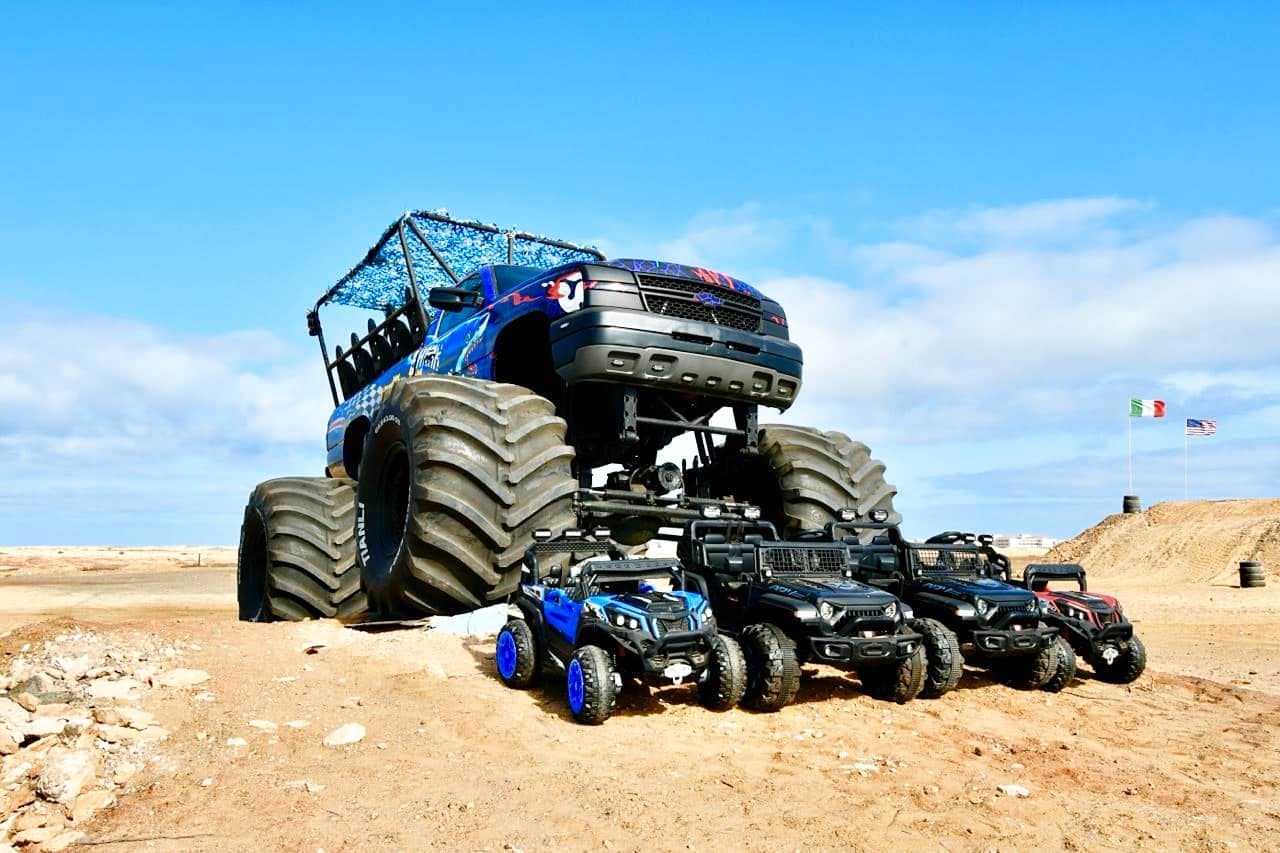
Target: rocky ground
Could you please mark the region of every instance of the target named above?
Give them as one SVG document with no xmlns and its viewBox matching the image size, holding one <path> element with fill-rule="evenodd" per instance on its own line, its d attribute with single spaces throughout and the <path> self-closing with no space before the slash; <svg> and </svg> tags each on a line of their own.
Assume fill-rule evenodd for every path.
<svg viewBox="0 0 1280 853">
<path fill-rule="evenodd" d="M 778 715 L 705 711 L 687 687 L 626 694 L 617 717 L 594 729 L 572 723 L 557 685 L 526 692 L 509 691 L 493 675 L 492 640 L 419 630 L 369 634 L 329 622 L 253 626 L 234 621 L 232 551 L 132 552 L 0 550 L 0 759 L 0 843 L 23 849 L 271 850 L 466 849 L 884 849 L 898 847 L 953 850 L 1129 849 L 1268 850 L 1280 839 L 1280 581 L 1260 590 L 1239 590 L 1196 567 L 1169 562 L 1162 573 L 1126 572 L 1122 565 L 1091 565 L 1093 587 L 1117 589 L 1152 653 L 1149 673 L 1125 688 L 1082 677 L 1061 694 L 1020 693 L 968 669 L 959 690 L 943 699 L 898 706 L 871 700 L 852 677 L 817 666 L 806 673 L 799 702 Z"/>
</svg>

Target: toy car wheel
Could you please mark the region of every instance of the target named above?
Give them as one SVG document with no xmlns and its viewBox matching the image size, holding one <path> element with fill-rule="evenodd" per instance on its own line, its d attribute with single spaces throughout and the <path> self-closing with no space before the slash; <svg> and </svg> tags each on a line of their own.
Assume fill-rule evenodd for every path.
<svg viewBox="0 0 1280 853">
<path fill-rule="evenodd" d="M 1138 637 L 1134 636 L 1129 640 L 1128 649 L 1118 657 L 1110 664 L 1100 661 L 1095 662 L 1094 667 L 1099 679 L 1113 683 L 1126 684 L 1134 681 L 1144 672 L 1147 661 L 1147 654 L 1144 645 Z"/>
<path fill-rule="evenodd" d="M 532 631 L 527 623 L 521 619 L 511 619 L 499 632 L 496 644 L 496 663 L 499 676 L 507 686 L 521 689 L 529 687 L 536 681 L 539 670 L 536 648 Z"/>
<path fill-rule="evenodd" d="M 734 638 L 718 635 L 712 642 L 712 655 L 698 682 L 699 699 L 707 709 L 719 711 L 728 710 L 736 706 L 742 699 L 747 687 L 747 664 L 742 648 Z"/>
<path fill-rule="evenodd" d="M 920 694 L 924 686 L 927 666 L 927 659 L 924 647 L 920 646 L 910 655 L 894 664 L 861 669 L 858 674 L 863 686 L 870 695 L 877 699 L 896 702 L 900 704 L 913 700 Z"/>
<path fill-rule="evenodd" d="M 767 712 L 776 712 L 793 701 L 798 691 L 800 671 L 794 642 L 779 628 L 767 622 L 748 626 L 742 633 L 741 642 L 747 666 L 747 688 L 741 703 L 755 710 Z"/>
<path fill-rule="evenodd" d="M 1048 692 L 1060 692 L 1075 678 L 1077 669 L 1077 659 L 1074 650 L 1066 639 L 1060 635 L 1056 640 L 1056 668 L 1053 674 L 1041 689 Z"/>
<path fill-rule="evenodd" d="M 1056 640 L 1043 647 L 1033 654 L 1000 661 L 996 668 L 998 675 L 1011 686 L 1018 689 L 1029 690 L 1039 689 L 1047 683 L 1058 668 L 1058 652 Z"/>
<path fill-rule="evenodd" d="M 616 698 L 615 694 L 612 663 L 607 652 L 600 647 L 588 645 L 578 649 L 569 663 L 566 674 L 566 685 L 569 708 L 575 720 L 580 723 L 591 725 L 601 724 L 611 715 Z"/>
<path fill-rule="evenodd" d="M 942 623 L 930 618 L 920 618 L 911 621 L 908 625 L 923 635 L 926 660 L 925 684 L 919 696 L 926 698 L 938 698 L 954 689 L 958 684 L 963 672 L 963 660 L 957 636 Z"/>
</svg>

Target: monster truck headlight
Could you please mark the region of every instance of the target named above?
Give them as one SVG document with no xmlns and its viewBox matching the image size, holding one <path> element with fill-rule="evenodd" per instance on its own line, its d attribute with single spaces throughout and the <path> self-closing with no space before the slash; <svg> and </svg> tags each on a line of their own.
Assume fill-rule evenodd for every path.
<svg viewBox="0 0 1280 853">
<path fill-rule="evenodd" d="M 981 598 L 977 598 L 975 601 L 975 606 L 978 616 L 985 618 L 990 610 L 992 608 L 987 601 Z"/>
<path fill-rule="evenodd" d="M 898 606 L 896 602 L 892 602 L 886 605 L 885 605 L 882 612 L 885 617 L 892 619 L 896 617 L 898 613 Z"/>
<path fill-rule="evenodd" d="M 830 624 L 834 624 L 839 617 L 841 610 L 828 602 L 824 601 L 819 604 L 818 612 L 822 619 Z"/>
</svg>

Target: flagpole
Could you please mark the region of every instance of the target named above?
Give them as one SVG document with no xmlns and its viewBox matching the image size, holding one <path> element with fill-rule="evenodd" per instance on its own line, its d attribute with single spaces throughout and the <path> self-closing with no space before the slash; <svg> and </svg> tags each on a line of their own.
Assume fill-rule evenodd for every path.
<svg viewBox="0 0 1280 853">
<path fill-rule="evenodd" d="M 1133 490 L 1132 452 L 1132 413 L 1127 417 L 1128 449 L 1128 494 L 1133 495 Z"/>
<path fill-rule="evenodd" d="M 1188 487 L 1188 440 L 1186 422 L 1184 419 L 1184 501 L 1189 500 Z"/>
</svg>

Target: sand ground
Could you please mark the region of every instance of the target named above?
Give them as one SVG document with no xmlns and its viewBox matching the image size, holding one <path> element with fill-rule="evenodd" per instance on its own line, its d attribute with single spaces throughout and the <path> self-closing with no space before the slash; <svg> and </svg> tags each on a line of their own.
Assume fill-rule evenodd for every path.
<svg viewBox="0 0 1280 853">
<path fill-rule="evenodd" d="M 625 695 L 618 715 L 602 727 L 579 727 L 568 718 L 562 689 L 552 685 L 524 693 L 508 690 L 493 675 L 492 641 L 417 630 L 370 635 L 329 622 L 260 625 L 235 622 L 233 549 L 0 549 L 0 667 L 29 645 L 81 625 L 107 635 L 147 635 L 196 646 L 184 665 L 205 669 L 212 701 L 193 701 L 184 693 L 156 692 L 145 705 L 172 733 L 112 807 L 86 827 L 87 842 L 105 849 L 189 850 L 546 849 L 938 849 L 942 850 L 1277 849 L 1280 835 L 1280 578 L 1261 591 L 1234 588 L 1228 567 L 1172 562 L 1160 570 L 1126 570 L 1131 553 L 1091 567 L 1091 588 L 1118 593 L 1151 652 L 1149 672 L 1128 688 L 1083 677 L 1059 695 L 1016 692 L 968 669 L 960 689 L 942 699 L 898 706 L 871 700 L 851 676 L 817 666 L 807 673 L 798 702 L 777 715 L 705 711 L 688 687 Z M 367 737 L 350 747 L 325 747 L 324 735 L 348 721 L 365 725 Z M 1006 783 L 1026 786 L 1026 799 L 999 793 Z M 273 721 L 277 731 L 248 726 L 250 720 Z M 1157 528 L 1157 541 L 1185 534 Z"/>
</svg>

